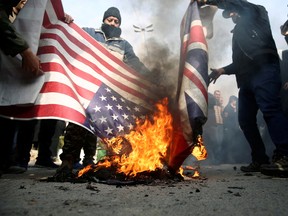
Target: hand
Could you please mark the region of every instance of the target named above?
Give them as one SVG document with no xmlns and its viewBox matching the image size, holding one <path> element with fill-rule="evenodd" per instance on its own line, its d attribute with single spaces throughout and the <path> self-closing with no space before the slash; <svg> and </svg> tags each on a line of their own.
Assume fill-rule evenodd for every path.
<svg viewBox="0 0 288 216">
<path fill-rule="evenodd" d="M 285 84 L 284 82 L 283 89 L 287 91 L 288 89 L 288 80 Z"/>
<path fill-rule="evenodd" d="M 200 7 L 201 6 L 202 6 L 206 4 L 207 0 L 191 0 L 191 4 L 192 3 L 196 1 Z"/>
<path fill-rule="evenodd" d="M 22 67 L 24 71 L 31 73 L 32 76 L 38 76 L 43 74 L 43 72 L 41 70 L 40 59 L 34 54 L 30 48 L 29 48 L 20 53 L 20 54 L 22 57 Z"/>
<path fill-rule="evenodd" d="M 221 75 L 225 72 L 223 68 L 217 69 L 212 69 L 211 67 L 210 71 L 211 69 L 211 72 L 208 77 L 209 79 L 209 85 L 213 80 L 213 84 L 215 84 L 216 81 L 220 76 Z"/>
<path fill-rule="evenodd" d="M 285 36 L 288 35 L 288 19 L 284 24 L 280 26 L 281 34 Z"/>
<path fill-rule="evenodd" d="M 64 18 L 64 22 L 68 24 L 73 22 L 75 20 L 72 18 L 73 17 L 65 13 Z"/>
</svg>

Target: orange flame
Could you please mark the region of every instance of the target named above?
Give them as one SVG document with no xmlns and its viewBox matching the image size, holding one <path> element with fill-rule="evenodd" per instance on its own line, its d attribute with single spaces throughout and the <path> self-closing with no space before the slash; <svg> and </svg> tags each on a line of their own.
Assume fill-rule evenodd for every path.
<svg viewBox="0 0 288 216">
<path fill-rule="evenodd" d="M 103 162 L 99 162 L 96 166 L 109 167 L 113 163 L 119 164 L 117 172 L 122 173 L 128 176 L 135 176 L 137 173 L 145 171 L 153 171 L 159 168 L 163 168 L 163 161 L 166 155 L 167 149 L 172 140 L 173 128 L 172 124 L 173 122 L 172 116 L 168 110 L 168 98 L 164 98 L 163 100 L 156 104 L 157 111 L 153 116 L 152 120 L 146 117 L 145 120 L 137 119 L 135 128 L 128 134 L 127 134 L 122 137 L 117 137 L 107 140 L 109 139 L 104 140 L 113 153 L 119 155 L 114 157 L 110 157 Z M 127 143 L 131 145 L 129 154 L 127 154 Z M 78 174 L 79 177 L 90 169 L 81 171 L 81 175 Z"/>
<path fill-rule="evenodd" d="M 101 168 L 99 167 L 109 167 L 113 164 L 117 164 L 117 173 L 123 173 L 128 176 L 134 176 L 138 173 L 146 171 L 154 171 L 159 168 L 161 170 L 164 166 L 164 162 L 167 152 L 167 150 L 173 138 L 173 118 L 171 114 L 168 110 L 168 98 L 165 98 L 155 105 L 157 109 L 152 118 L 147 116 L 144 120 L 140 119 L 137 119 L 135 128 L 128 134 L 110 139 L 106 139 L 103 141 L 107 144 L 107 148 L 113 153 L 113 157 L 109 156 L 105 159 L 98 162 L 97 167 L 94 171 L 95 172 Z M 202 137 L 199 137 L 197 143 L 193 150 L 193 155 L 199 160 L 204 160 L 205 154 L 207 158 L 207 154 L 203 144 Z M 79 178 L 81 176 L 93 168 L 94 167 L 85 167 L 84 169 L 79 171 L 78 176 Z"/>
<path fill-rule="evenodd" d="M 194 147 L 192 151 L 192 155 L 198 159 L 196 160 L 205 160 L 207 157 L 208 156 L 207 151 L 203 143 L 203 139 L 201 135 L 198 135 L 197 140 L 197 142 Z"/>
</svg>

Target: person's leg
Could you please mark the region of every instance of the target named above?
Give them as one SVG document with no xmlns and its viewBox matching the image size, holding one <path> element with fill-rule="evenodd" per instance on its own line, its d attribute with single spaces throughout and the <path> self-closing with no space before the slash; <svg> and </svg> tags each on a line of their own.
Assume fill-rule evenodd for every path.
<svg viewBox="0 0 288 216">
<path fill-rule="evenodd" d="M 85 141 L 83 148 L 84 152 L 84 154 L 83 165 L 86 166 L 92 164 L 94 164 L 94 157 L 96 153 L 97 142 L 97 138 L 96 135 L 95 135 L 90 132 L 86 130 Z"/>
<path fill-rule="evenodd" d="M 249 144 L 251 149 L 252 164 L 255 164 L 257 168 L 255 171 L 260 171 L 260 165 L 263 164 L 269 163 L 269 158 L 266 154 L 266 150 L 259 131 L 257 124 L 256 116 L 258 111 L 258 107 L 254 96 L 248 85 L 247 86 L 241 87 L 239 93 L 239 124 L 243 132 L 245 137 Z"/>
<path fill-rule="evenodd" d="M 40 120 L 40 126 L 38 138 L 38 155 L 37 160 L 35 164 L 38 166 L 48 167 L 52 168 L 56 168 L 58 167 L 57 165 L 53 163 L 51 156 L 52 154 L 50 150 L 50 148 L 52 140 L 53 135 L 54 135 L 57 122 L 57 120 L 51 119 L 47 119 L 43 120 Z"/>
<path fill-rule="evenodd" d="M 30 160 L 30 152 L 32 147 L 35 129 L 37 122 L 36 120 L 31 120 L 27 121 L 18 121 L 18 130 L 16 142 L 16 164 L 27 169 L 28 168 L 28 164 Z"/>
<path fill-rule="evenodd" d="M 59 144 L 59 137 L 64 134 L 64 132 L 66 125 L 65 121 L 57 120 L 57 122 L 55 128 L 55 132 L 52 138 L 50 149 L 52 158 L 56 158 L 54 159 L 56 160 L 58 156 Z"/>
<path fill-rule="evenodd" d="M 85 133 L 86 131 L 87 130 L 75 124 L 71 123 L 69 123 L 65 130 L 64 140 L 64 144 L 62 148 L 62 152 L 60 155 L 60 159 L 62 160 L 62 164 L 61 165 L 57 171 L 57 173 L 62 173 L 64 169 L 65 172 L 72 172 L 73 166 L 73 164 L 80 161 L 80 153 L 82 148 L 84 144 L 83 129 Z"/>
<path fill-rule="evenodd" d="M 283 176 L 287 177 L 288 175 L 288 120 L 283 111 L 281 107 L 280 93 L 281 85 L 281 81 L 279 71 L 276 66 L 272 65 L 264 65 L 261 71 L 262 77 L 254 80 L 253 79 L 254 90 L 256 97 L 257 102 L 262 113 L 268 128 L 269 133 L 272 141 L 275 145 L 275 149 L 274 154 L 272 158 L 272 164 L 261 167 L 261 173 L 268 175 Z"/>
<path fill-rule="evenodd" d="M 253 80 L 253 86 L 254 92 L 256 99 L 259 108 L 263 114 L 264 119 L 267 125 L 269 133 L 273 142 L 276 146 L 275 155 L 283 155 L 288 156 L 288 120 L 284 114 L 281 108 L 281 101 L 280 96 L 281 82 L 280 75 L 273 65 L 267 65 L 262 68 L 261 75 L 257 79 Z"/>
<path fill-rule="evenodd" d="M 14 137 L 16 129 L 16 121 L 0 117 L 0 125 L 1 127 L 0 132 L 1 142 L 0 161 L 0 169 L 2 173 L 6 171 L 11 164 L 10 157 L 12 155 L 13 149 Z"/>
</svg>

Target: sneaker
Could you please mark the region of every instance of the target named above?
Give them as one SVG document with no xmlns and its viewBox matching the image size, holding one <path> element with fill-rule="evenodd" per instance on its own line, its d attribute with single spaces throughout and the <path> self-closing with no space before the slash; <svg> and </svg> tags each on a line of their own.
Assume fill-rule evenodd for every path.
<svg viewBox="0 0 288 216">
<path fill-rule="evenodd" d="M 42 168 L 50 168 L 57 169 L 59 166 L 50 160 L 51 161 L 36 161 L 35 163 L 35 167 Z"/>
<path fill-rule="evenodd" d="M 288 177 L 288 156 L 273 156 L 272 163 L 267 165 L 262 166 L 261 169 L 261 173 L 265 175 L 279 177 Z"/>
<path fill-rule="evenodd" d="M 242 172 L 260 172 L 261 164 L 257 162 L 253 162 L 251 163 L 247 166 L 241 166 L 240 169 Z"/>
</svg>

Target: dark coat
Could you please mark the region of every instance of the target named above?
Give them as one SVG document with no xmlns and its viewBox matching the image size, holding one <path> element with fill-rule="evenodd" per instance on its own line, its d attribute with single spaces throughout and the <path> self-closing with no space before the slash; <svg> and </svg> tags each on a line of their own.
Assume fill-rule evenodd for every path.
<svg viewBox="0 0 288 216">
<path fill-rule="evenodd" d="M 209 0 L 208 2 L 212 4 L 216 4 L 218 7 L 227 11 L 232 11 L 237 12 L 240 16 L 239 20 L 232 31 L 233 35 L 232 42 L 232 63 L 224 68 L 226 74 L 235 74 L 237 81 L 239 87 L 249 78 L 251 74 L 258 70 L 258 68 L 267 63 L 274 63 L 279 64 L 279 58 L 276 46 L 272 34 L 268 14 L 266 10 L 263 6 L 254 4 L 241 0 Z"/>
<path fill-rule="evenodd" d="M 17 5 L 19 1 L 10 0 L 12 1 L 4 0 L 0 0 L 0 41 L 1 41 L 0 45 L 0 49 L 7 55 L 15 56 L 16 55 L 27 49 L 29 46 L 25 40 L 22 37 L 16 30 L 12 24 L 9 19 L 9 15 L 12 11 L 12 7 Z"/>
<path fill-rule="evenodd" d="M 136 71 L 144 75 L 151 73 L 139 59 L 134 52 L 132 45 L 126 40 L 120 37 L 106 38 L 104 32 L 99 29 L 90 28 L 84 27 L 83 30 L 84 30 L 91 36 L 96 40 L 101 43 L 107 48 L 121 55 L 122 57 L 123 62 L 130 66 L 131 67 Z"/>
</svg>

